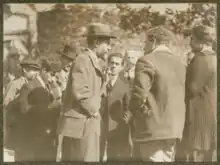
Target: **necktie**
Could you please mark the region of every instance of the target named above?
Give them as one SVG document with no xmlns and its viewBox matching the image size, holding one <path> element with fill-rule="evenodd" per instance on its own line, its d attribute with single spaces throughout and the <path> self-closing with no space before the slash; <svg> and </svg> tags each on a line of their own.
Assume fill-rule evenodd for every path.
<svg viewBox="0 0 220 165">
<path fill-rule="evenodd" d="M 128 70 L 127 76 L 127 80 L 130 81 L 131 79 L 130 72 Z"/>
<path fill-rule="evenodd" d="M 112 88 L 113 88 L 112 83 L 110 80 L 109 83 L 107 85 L 107 91 L 108 93 L 111 92 Z"/>
</svg>

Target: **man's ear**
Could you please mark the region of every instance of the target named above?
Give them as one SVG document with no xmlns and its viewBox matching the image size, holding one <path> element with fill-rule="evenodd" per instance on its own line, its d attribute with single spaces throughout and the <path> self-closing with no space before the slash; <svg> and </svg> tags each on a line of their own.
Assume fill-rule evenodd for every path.
<svg viewBox="0 0 220 165">
<path fill-rule="evenodd" d="M 99 42 L 96 38 L 94 41 L 94 48 L 97 48 L 100 43 L 100 40 Z"/>
</svg>

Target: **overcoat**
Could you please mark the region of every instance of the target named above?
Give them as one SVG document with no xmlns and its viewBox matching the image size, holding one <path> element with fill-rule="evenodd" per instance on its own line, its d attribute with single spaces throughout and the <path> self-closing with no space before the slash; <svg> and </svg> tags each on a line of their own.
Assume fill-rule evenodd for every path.
<svg viewBox="0 0 220 165">
<path fill-rule="evenodd" d="M 57 130 L 58 134 L 62 134 L 64 136 L 71 137 L 77 139 L 81 139 L 92 131 L 100 135 L 100 117 L 96 118 L 91 117 L 96 113 L 99 112 L 101 105 L 101 93 L 103 81 L 102 69 L 99 64 L 97 57 L 86 49 L 83 53 L 77 56 L 71 68 L 68 80 L 67 87 L 64 98 L 63 105 L 63 109 L 61 113 L 59 121 Z"/>
<path fill-rule="evenodd" d="M 15 101 L 14 105 L 18 105 L 13 110 L 15 115 L 16 121 L 13 129 L 13 133 L 16 138 L 16 142 L 15 147 L 16 150 L 22 151 L 22 158 L 18 159 L 29 161 L 38 160 L 42 161 L 45 160 L 55 160 L 55 153 L 52 148 L 53 148 L 53 137 L 51 133 L 50 111 L 48 111 L 48 106 L 51 100 L 51 96 L 43 81 L 40 76 L 31 80 L 22 87 L 19 97 Z M 54 155 L 51 153 L 54 152 Z"/>
<path fill-rule="evenodd" d="M 197 52 L 189 65 L 187 69 L 186 80 L 186 104 L 187 106 L 186 121 L 183 140 L 184 146 L 190 149 L 205 150 L 216 149 L 217 141 L 216 143 L 217 129 L 217 61 L 216 52 L 209 50 L 204 50 L 200 52 Z"/>
<path fill-rule="evenodd" d="M 132 110 L 135 127 L 134 134 L 134 140 L 138 142 L 143 142 L 152 140 L 171 139 L 181 139 L 183 131 L 185 119 L 185 104 L 184 100 L 185 94 L 185 65 L 181 61 L 179 57 L 175 55 L 170 51 L 161 49 L 144 56 L 139 59 L 136 65 L 135 71 L 134 88 L 132 94 L 130 105 L 131 112 Z"/>
</svg>

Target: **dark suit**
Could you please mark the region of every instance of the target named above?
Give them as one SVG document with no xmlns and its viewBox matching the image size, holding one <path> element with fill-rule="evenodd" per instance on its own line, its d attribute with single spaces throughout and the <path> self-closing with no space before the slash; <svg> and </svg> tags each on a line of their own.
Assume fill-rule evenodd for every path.
<svg viewBox="0 0 220 165">
<path fill-rule="evenodd" d="M 106 109 L 103 115 L 104 128 L 103 132 L 104 136 L 104 138 L 107 142 L 107 154 L 108 160 L 112 161 L 113 160 L 127 160 L 130 158 L 130 154 L 129 135 L 129 127 L 128 122 L 131 116 L 131 114 L 128 108 L 129 104 L 129 86 L 128 84 L 124 82 L 122 78 L 118 77 L 115 83 L 111 88 L 110 84 L 107 89 L 108 89 L 106 101 Z M 124 114 L 128 116 L 126 122 L 123 118 Z"/>
<path fill-rule="evenodd" d="M 131 99 L 130 106 L 135 124 L 134 141 L 136 142 L 140 142 L 141 148 L 140 152 L 142 153 L 141 159 L 144 160 L 149 161 L 150 155 L 153 154 L 148 152 L 155 152 L 159 149 L 163 150 L 163 147 L 167 147 L 167 145 L 173 146 L 175 139 L 181 139 L 183 131 L 185 119 L 185 105 L 184 101 L 185 93 L 185 66 L 181 62 L 178 56 L 173 55 L 171 52 L 163 50 L 159 50 L 154 52 L 139 59 L 136 65 L 135 72 L 134 87 Z M 170 139 L 174 139 L 174 142 L 170 141 Z M 148 146 L 152 145 L 152 149 Z M 159 142 L 157 146 L 156 142 Z"/>
<path fill-rule="evenodd" d="M 204 154 L 204 157 L 200 159 L 199 156 L 194 157 L 194 161 L 211 161 L 212 151 L 216 149 L 217 145 L 217 72 L 217 61 L 216 52 L 204 50 L 203 52 L 197 52 L 194 57 L 187 69 L 186 82 L 186 100 L 187 106 L 186 125 L 184 131 L 183 144 L 187 149 L 192 151 L 196 150 Z"/>
<path fill-rule="evenodd" d="M 83 53 L 77 56 L 71 68 L 68 80 L 67 87 L 64 99 L 64 107 L 62 112 L 60 118 L 58 125 L 58 134 L 64 137 L 63 151 L 62 152 L 63 160 L 80 161 L 97 161 L 98 163 L 100 157 L 99 152 L 99 148 L 100 126 L 101 118 L 99 112 L 101 105 L 101 94 L 103 82 L 102 68 L 101 68 L 95 55 L 87 50 L 86 49 Z M 93 117 L 94 113 L 98 113 L 98 117 Z"/>
<path fill-rule="evenodd" d="M 17 113 L 16 120 L 16 125 L 14 129 L 14 134 L 17 138 L 15 149 L 18 151 L 16 157 L 16 161 L 51 161 L 55 160 L 55 149 L 53 143 L 53 138 L 51 134 L 50 113 L 47 108 L 50 102 L 51 97 L 47 89 L 43 87 L 39 79 L 35 78 L 36 79 L 31 80 L 22 87 L 21 92 L 19 96 L 16 101 L 17 108 L 19 109 L 19 113 Z"/>
</svg>

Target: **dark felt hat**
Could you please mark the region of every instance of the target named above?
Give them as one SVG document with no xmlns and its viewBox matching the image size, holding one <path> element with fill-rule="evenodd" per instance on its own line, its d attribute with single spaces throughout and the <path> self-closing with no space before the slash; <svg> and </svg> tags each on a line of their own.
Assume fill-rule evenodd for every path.
<svg viewBox="0 0 220 165">
<path fill-rule="evenodd" d="M 116 38 L 112 33 L 112 31 L 109 25 L 104 24 L 100 23 L 90 23 L 92 24 L 88 25 L 87 30 L 87 37 L 101 37 L 112 38 Z"/>
<path fill-rule="evenodd" d="M 75 59 L 77 55 L 77 51 L 76 47 L 68 45 L 64 45 L 63 50 L 57 52 L 60 54 L 65 57 L 71 59 L 69 60 L 74 60 Z"/>
</svg>

